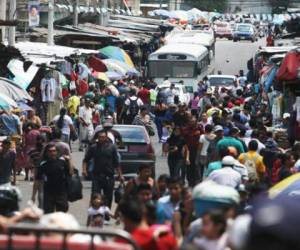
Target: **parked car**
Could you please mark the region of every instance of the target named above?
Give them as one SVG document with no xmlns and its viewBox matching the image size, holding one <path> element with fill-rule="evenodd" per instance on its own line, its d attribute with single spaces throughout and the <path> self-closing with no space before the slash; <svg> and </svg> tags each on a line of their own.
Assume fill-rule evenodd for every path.
<svg viewBox="0 0 300 250">
<path fill-rule="evenodd" d="M 232 29 L 230 23 L 226 22 L 216 22 L 215 25 L 215 36 L 221 38 L 226 38 L 230 40 L 233 38 L 233 34 Z"/>
<path fill-rule="evenodd" d="M 185 85 L 180 83 L 175 83 L 175 90 L 177 93 L 179 100 L 180 103 L 184 103 L 188 105 L 190 101 L 190 93 L 188 92 L 194 92 L 191 90 L 187 91 L 187 89 Z M 165 91 L 170 88 L 170 84 L 160 84 L 162 85 L 158 85 L 156 89 L 157 92 L 164 91 Z"/>
<path fill-rule="evenodd" d="M 249 40 L 253 42 L 257 41 L 257 33 L 255 27 L 251 24 L 241 23 L 243 24 L 237 24 L 237 25 L 233 34 L 233 40 L 234 42 L 242 40 Z"/>
<path fill-rule="evenodd" d="M 140 165 L 145 164 L 150 165 L 154 167 L 154 171 L 153 175 L 155 175 L 155 161 L 156 163 L 155 151 L 147 131 L 144 126 L 132 125 L 114 125 L 112 130 L 116 130 L 121 135 L 122 139 L 122 143 L 118 145 L 118 152 L 120 153 L 121 161 L 121 166 L 122 172 L 124 176 L 129 178 L 135 176 Z M 96 127 L 94 134 L 103 129 L 102 124 Z"/>
<path fill-rule="evenodd" d="M 217 87 L 219 87 L 220 90 L 223 87 L 230 89 L 234 86 L 234 82 L 235 83 L 237 79 L 236 76 L 232 75 L 208 75 L 208 86 L 212 88 L 213 90 Z"/>
</svg>

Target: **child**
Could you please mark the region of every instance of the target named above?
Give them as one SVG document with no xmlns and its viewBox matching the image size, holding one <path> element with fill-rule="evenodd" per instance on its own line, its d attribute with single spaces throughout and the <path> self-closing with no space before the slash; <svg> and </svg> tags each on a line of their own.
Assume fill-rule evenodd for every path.
<svg viewBox="0 0 300 250">
<path fill-rule="evenodd" d="M 169 121 L 163 121 L 162 135 L 161 139 L 162 145 L 162 156 L 166 156 L 167 154 L 166 144 L 167 140 L 170 136 L 172 129 L 170 124 Z"/>
<path fill-rule="evenodd" d="M 110 210 L 106 205 L 105 207 L 104 198 L 101 194 L 97 193 L 94 193 L 91 198 L 91 202 L 90 207 L 88 210 L 88 213 L 87 226 L 94 227 L 103 227 L 104 224 L 113 216 Z"/>
<path fill-rule="evenodd" d="M 227 242 L 226 225 L 226 219 L 224 213 L 220 210 L 213 210 L 208 212 L 203 216 L 202 221 L 201 237 L 194 240 L 194 244 L 200 248 L 206 250 L 222 250 L 226 249 Z"/>
</svg>

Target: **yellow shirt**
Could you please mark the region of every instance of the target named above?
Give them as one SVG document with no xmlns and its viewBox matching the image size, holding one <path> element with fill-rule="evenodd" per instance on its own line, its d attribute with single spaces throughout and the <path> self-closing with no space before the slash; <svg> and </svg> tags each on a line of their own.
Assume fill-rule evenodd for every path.
<svg viewBox="0 0 300 250">
<path fill-rule="evenodd" d="M 73 96 L 69 98 L 67 106 L 70 114 L 75 114 L 77 113 L 77 109 L 80 104 L 80 98 L 77 96 Z"/>
<path fill-rule="evenodd" d="M 240 154 L 239 158 L 239 162 L 243 164 L 245 164 L 246 160 L 251 160 L 255 159 L 256 170 L 259 177 L 259 174 L 261 174 L 265 173 L 266 169 L 266 168 L 263 162 L 263 157 L 259 155 L 256 151 L 249 151 L 249 152 L 241 154 Z"/>
</svg>

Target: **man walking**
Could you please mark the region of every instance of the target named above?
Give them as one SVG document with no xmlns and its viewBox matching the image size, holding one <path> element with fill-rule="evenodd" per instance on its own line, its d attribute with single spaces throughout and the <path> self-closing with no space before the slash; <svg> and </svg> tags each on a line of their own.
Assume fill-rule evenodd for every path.
<svg viewBox="0 0 300 250">
<path fill-rule="evenodd" d="M 84 106 L 80 107 L 79 109 L 79 113 L 80 133 L 80 142 L 79 151 L 83 151 L 83 144 L 88 142 L 92 137 L 93 132 L 92 113 L 92 109 L 90 106 L 90 101 L 89 99 L 85 99 L 85 103 Z"/>
<path fill-rule="evenodd" d="M 2 142 L 2 147 L 0 150 L 0 185 L 7 184 L 11 182 L 11 177 L 13 173 L 13 177 L 12 184 L 16 184 L 16 171 L 15 166 L 16 154 L 11 148 L 11 142 L 7 139 Z"/>
<path fill-rule="evenodd" d="M 97 143 L 92 145 L 88 150 L 84 158 L 82 166 L 82 175 L 86 177 L 87 175 L 87 170 L 88 164 L 92 159 L 94 162 L 94 167 L 92 173 L 92 193 L 101 193 L 103 192 L 107 200 L 108 206 L 111 207 L 113 197 L 114 179 L 114 174 L 116 169 L 120 178 L 121 176 L 121 170 L 119 166 L 119 158 L 116 146 L 109 139 L 107 135 L 107 131 L 102 130 L 98 132 L 97 140 L 98 139 Z"/>
<path fill-rule="evenodd" d="M 66 212 L 68 211 L 67 180 L 68 175 L 73 175 L 73 169 L 70 160 L 68 156 L 59 157 L 57 149 L 54 143 L 50 143 L 46 145 L 40 165 L 37 171 L 36 183 L 33 185 L 38 186 L 41 181 L 43 184 L 44 189 L 43 196 L 44 201 L 43 208 L 45 213 L 52 213 L 56 211 Z"/>
</svg>

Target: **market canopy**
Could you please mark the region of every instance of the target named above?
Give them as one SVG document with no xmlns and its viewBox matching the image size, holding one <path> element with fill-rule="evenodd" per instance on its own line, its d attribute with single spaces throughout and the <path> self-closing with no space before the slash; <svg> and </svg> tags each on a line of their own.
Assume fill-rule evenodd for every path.
<svg viewBox="0 0 300 250">
<path fill-rule="evenodd" d="M 114 46 L 108 46 L 101 49 L 100 48 L 100 53 L 106 57 L 107 58 L 113 59 L 124 62 L 130 66 L 134 68 L 134 65 L 129 55 L 122 49 L 118 47 Z"/>
<path fill-rule="evenodd" d="M 278 183 L 269 190 L 269 197 L 272 198 L 277 198 L 291 197 L 295 198 L 299 200 L 300 196 L 300 174 L 298 173 L 299 174 L 295 174 L 285 179 Z"/>
<path fill-rule="evenodd" d="M 18 106 L 16 102 L 12 99 L 4 94 L 0 93 L 0 109 L 2 110 L 9 111 L 13 109 L 13 108 L 17 108 Z"/>
<path fill-rule="evenodd" d="M 33 99 L 27 92 L 27 91 L 18 86 L 12 81 L 6 78 L 4 78 L 0 77 L 0 84 L 1 94 L 5 95 L 17 102 L 29 100 L 30 101 L 34 100 Z"/>
<path fill-rule="evenodd" d="M 72 55 L 78 55 L 76 56 L 85 55 L 90 55 L 99 53 L 97 50 L 91 50 L 61 46 L 56 45 L 50 46 L 45 43 L 23 42 L 19 42 L 15 44 L 15 46 L 26 60 L 31 61 L 35 64 L 45 64 L 49 65 L 52 62 L 64 61 L 65 57 L 69 57 Z"/>
<path fill-rule="evenodd" d="M 121 61 L 120 61 L 113 59 L 104 59 L 103 62 L 106 66 L 109 71 L 115 71 L 125 75 L 134 76 L 138 76 L 139 74 L 139 73 L 136 69 Z"/>
</svg>

